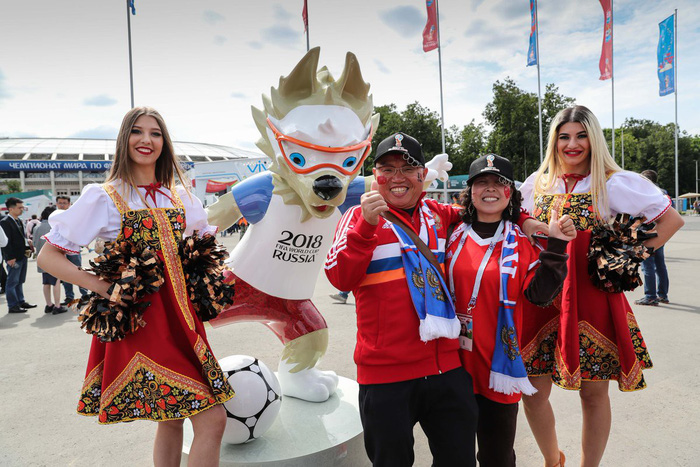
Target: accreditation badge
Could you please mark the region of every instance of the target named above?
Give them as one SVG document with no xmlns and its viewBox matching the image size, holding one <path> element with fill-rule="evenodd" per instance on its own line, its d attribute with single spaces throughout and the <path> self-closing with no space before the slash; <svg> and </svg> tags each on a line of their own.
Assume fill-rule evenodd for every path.
<svg viewBox="0 0 700 467">
<path fill-rule="evenodd" d="M 457 313 L 457 316 L 460 322 L 460 331 L 459 340 L 460 348 L 468 351 L 472 351 L 473 335 L 472 319 L 472 315 L 463 314 Z"/>
</svg>

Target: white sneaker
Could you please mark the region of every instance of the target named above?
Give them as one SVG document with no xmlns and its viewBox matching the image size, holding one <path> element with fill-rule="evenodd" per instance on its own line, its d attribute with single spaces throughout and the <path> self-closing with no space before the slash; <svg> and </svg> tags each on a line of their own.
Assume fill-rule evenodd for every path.
<svg viewBox="0 0 700 467">
<path fill-rule="evenodd" d="M 336 302 L 344 304 L 347 302 L 347 297 L 344 297 L 339 294 L 331 294 L 330 297 L 331 298 L 335 300 Z"/>
</svg>

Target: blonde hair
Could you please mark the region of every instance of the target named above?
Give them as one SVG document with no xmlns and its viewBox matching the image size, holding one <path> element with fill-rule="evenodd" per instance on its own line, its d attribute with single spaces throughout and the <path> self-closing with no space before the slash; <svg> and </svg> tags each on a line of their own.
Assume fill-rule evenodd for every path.
<svg viewBox="0 0 700 467">
<path fill-rule="evenodd" d="M 136 190 L 136 184 L 133 179 L 132 161 L 128 153 L 129 140 L 133 126 L 138 118 L 145 115 L 153 117 L 160 128 L 163 139 L 163 145 L 161 153 L 156 162 L 155 173 L 156 181 L 172 191 L 174 187 L 175 175 L 189 193 L 189 184 L 177 156 L 175 155 L 172 141 L 162 116 L 153 107 L 134 107 L 124 116 L 116 142 L 116 149 L 113 163 L 105 183 L 118 180 L 131 189 Z"/>
<path fill-rule="evenodd" d="M 557 150 L 557 143 L 560 129 L 565 123 L 576 122 L 581 123 L 587 133 L 590 144 L 590 159 L 591 191 L 593 205 L 597 219 L 606 220 L 610 212 L 608 206 L 606 182 L 611 174 L 622 170 L 614 160 L 609 151 L 602 129 L 595 115 L 585 106 L 578 105 L 559 111 L 552 121 L 550 127 L 546 155 L 535 176 L 534 185 L 536 193 L 550 193 L 558 179 L 564 174 L 564 169 Z"/>
</svg>

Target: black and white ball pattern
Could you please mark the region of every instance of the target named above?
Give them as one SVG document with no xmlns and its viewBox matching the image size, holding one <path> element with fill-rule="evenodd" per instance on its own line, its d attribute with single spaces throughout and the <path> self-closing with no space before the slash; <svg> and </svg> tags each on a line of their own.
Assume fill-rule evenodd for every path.
<svg viewBox="0 0 700 467">
<path fill-rule="evenodd" d="M 242 355 L 233 355 L 220 360 L 220 365 L 236 395 L 231 399 L 223 404 L 227 414 L 227 422 L 222 441 L 232 444 L 239 444 L 248 442 L 263 435 L 272 425 L 278 414 L 281 407 L 281 390 L 279 382 L 274 374 L 264 363 L 253 357 Z"/>
</svg>

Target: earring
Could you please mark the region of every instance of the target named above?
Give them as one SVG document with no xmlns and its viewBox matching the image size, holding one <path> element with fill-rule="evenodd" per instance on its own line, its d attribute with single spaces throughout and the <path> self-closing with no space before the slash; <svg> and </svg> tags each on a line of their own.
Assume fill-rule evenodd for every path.
<svg viewBox="0 0 700 467">
<path fill-rule="evenodd" d="M 474 212 L 474 206 L 471 202 L 467 209 L 468 212 L 470 216 L 473 216 Z"/>
<path fill-rule="evenodd" d="M 512 217 L 513 213 L 513 203 L 511 198 L 511 201 L 509 203 L 509 216 Z"/>
</svg>

